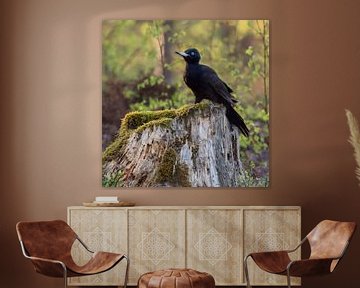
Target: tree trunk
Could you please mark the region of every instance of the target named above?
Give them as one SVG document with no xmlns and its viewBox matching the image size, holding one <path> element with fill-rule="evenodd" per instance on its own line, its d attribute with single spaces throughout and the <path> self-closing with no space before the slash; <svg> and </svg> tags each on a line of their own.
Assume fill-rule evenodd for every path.
<svg viewBox="0 0 360 288">
<path fill-rule="evenodd" d="M 171 186 L 204 187 L 239 187 L 239 179 L 243 171 L 242 164 L 240 158 L 239 131 L 236 127 L 232 127 L 225 115 L 225 108 L 221 105 L 217 105 L 201 103 L 175 110 L 148 112 L 146 113 L 157 113 L 156 115 L 164 114 L 163 118 L 156 116 L 153 121 L 148 122 L 139 127 L 132 127 L 132 131 L 127 131 L 128 139 L 120 146 L 114 146 L 111 152 L 113 156 L 106 156 L 103 165 L 103 180 L 115 179 L 110 186 L 135 187 Z M 141 119 L 145 119 L 144 113 L 141 117 L 141 112 L 134 112 Z M 126 123 L 130 127 L 130 120 L 135 123 L 134 119 L 129 118 Z M 149 120 L 152 114 L 146 114 Z M 130 113 L 129 117 L 135 115 Z"/>
<path fill-rule="evenodd" d="M 163 47 L 164 59 L 164 63 L 168 63 L 166 64 L 172 63 L 173 59 L 174 52 L 174 48 L 172 43 L 169 39 L 173 31 L 174 25 L 174 21 L 170 20 L 165 20 L 164 23 L 164 30 L 165 28 L 164 37 L 164 43 Z M 169 67 L 163 67 L 163 71 L 165 80 L 165 83 L 171 85 L 173 84 L 174 77 L 173 72 Z"/>
</svg>

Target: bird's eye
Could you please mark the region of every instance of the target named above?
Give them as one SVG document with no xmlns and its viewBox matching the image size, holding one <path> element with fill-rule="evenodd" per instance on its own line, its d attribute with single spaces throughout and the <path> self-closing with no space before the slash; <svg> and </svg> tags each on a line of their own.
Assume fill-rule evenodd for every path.
<svg viewBox="0 0 360 288">
<path fill-rule="evenodd" d="M 189 53 L 193 56 L 196 54 L 193 52 Z"/>
</svg>

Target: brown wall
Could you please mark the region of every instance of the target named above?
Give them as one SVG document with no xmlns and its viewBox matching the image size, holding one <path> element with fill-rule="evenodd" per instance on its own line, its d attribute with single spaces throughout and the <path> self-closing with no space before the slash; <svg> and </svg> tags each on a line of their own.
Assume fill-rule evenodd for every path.
<svg viewBox="0 0 360 288">
<path fill-rule="evenodd" d="M 91 200 L 95 195 L 112 194 L 141 205 L 302 205 L 303 235 L 316 223 L 324 218 L 360 221 L 360 189 L 354 175 L 355 164 L 351 147 L 347 141 L 348 135 L 344 109 L 349 107 L 360 119 L 360 1 L 286 1 L 176 0 L 122 0 L 64 0 L 60 1 L 42 0 L 3 0 L 0 4 L 1 57 L 0 114 L 1 139 L 0 184 L 2 213 L 0 217 L 1 241 L 0 287 L 62 287 L 62 282 L 36 275 L 29 264 L 21 256 L 15 233 L 15 223 L 20 220 L 66 218 L 66 207 Z M 219 18 L 256 19 L 263 18 L 271 20 L 271 187 L 267 189 L 137 189 L 107 190 L 101 188 L 101 99 L 100 72 L 101 68 L 100 31 L 101 19 L 108 18 Z M 355 281 L 359 267 L 355 259 L 360 258 L 360 237 L 356 234 L 349 251 L 336 273 L 328 277 L 303 280 L 303 287 L 345 287 L 359 287 Z"/>
</svg>

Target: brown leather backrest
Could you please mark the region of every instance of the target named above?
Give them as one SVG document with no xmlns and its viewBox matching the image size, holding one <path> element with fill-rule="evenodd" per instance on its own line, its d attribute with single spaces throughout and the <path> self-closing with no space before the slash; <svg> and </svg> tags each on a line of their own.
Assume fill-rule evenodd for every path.
<svg viewBox="0 0 360 288">
<path fill-rule="evenodd" d="M 311 253 L 310 258 L 335 258 L 340 257 L 346 248 L 356 228 L 356 223 L 352 222 L 341 222 L 328 220 L 324 220 L 317 225 L 307 236 L 311 249 Z"/>
<path fill-rule="evenodd" d="M 61 220 L 55 220 L 53 221 L 27 222 L 21 222 L 17 223 L 16 228 L 18 234 L 19 240 L 23 242 L 26 250 L 30 256 L 59 260 L 70 257 L 71 248 L 76 238 L 76 234 L 67 224 L 67 223 Z"/>
</svg>

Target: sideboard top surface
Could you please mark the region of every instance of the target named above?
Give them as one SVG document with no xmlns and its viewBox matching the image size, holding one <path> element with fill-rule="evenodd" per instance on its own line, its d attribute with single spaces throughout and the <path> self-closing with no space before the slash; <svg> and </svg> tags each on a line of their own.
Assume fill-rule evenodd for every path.
<svg viewBox="0 0 360 288">
<path fill-rule="evenodd" d="M 68 209 L 130 209 L 134 210 L 138 209 L 140 210 L 151 209 L 159 209 L 170 210 L 174 209 L 175 210 L 198 209 L 202 210 L 203 209 L 213 209 L 230 210 L 235 209 L 233 210 L 243 209 L 250 210 L 254 209 L 255 210 L 260 209 L 258 210 L 265 209 L 270 209 L 293 210 L 301 210 L 301 206 L 143 206 L 121 207 L 95 207 L 75 206 L 69 206 Z"/>
</svg>

